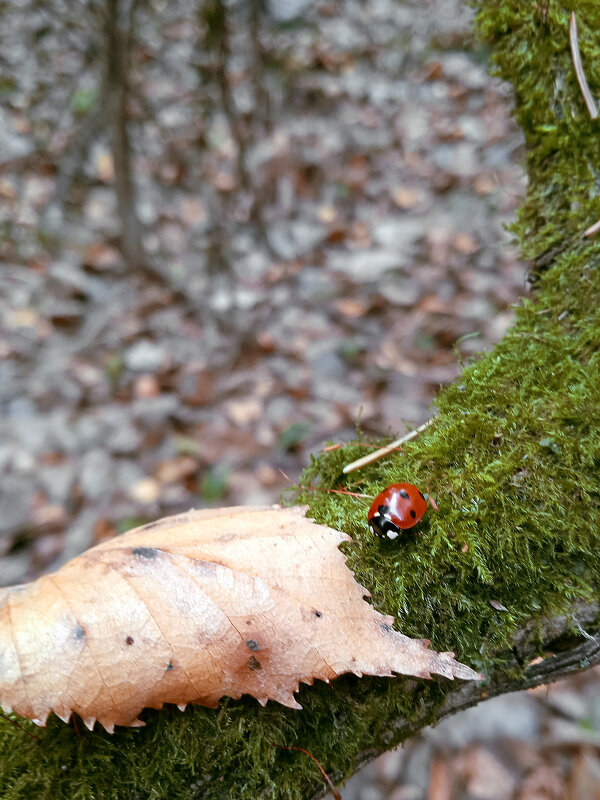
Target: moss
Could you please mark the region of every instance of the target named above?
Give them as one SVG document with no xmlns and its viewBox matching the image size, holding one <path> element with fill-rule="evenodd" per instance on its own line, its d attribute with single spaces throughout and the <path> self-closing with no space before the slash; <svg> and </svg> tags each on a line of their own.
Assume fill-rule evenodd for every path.
<svg viewBox="0 0 600 800">
<path fill-rule="evenodd" d="M 533 296 L 518 309 L 516 324 L 495 350 L 467 368 L 458 382 L 439 395 L 437 423 L 398 453 L 342 481 L 342 466 L 365 451 L 355 444 L 324 454 L 305 471 L 299 496 L 316 519 L 350 532 L 355 544 L 344 546 L 357 579 L 372 592 L 374 606 L 401 619 L 401 629 L 412 636 L 428 636 L 436 649 L 453 649 L 464 661 L 491 672 L 502 672 L 506 648 L 522 621 L 549 612 L 568 613 L 574 599 L 597 596 L 596 579 L 600 565 L 598 466 L 600 462 L 600 243 L 581 239 L 581 231 L 600 217 L 598 122 L 589 121 L 573 71 L 568 41 L 568 16 L 576 8 L 583 62 L 592 91 L 600 89 L 600 7 L 594 2 L 554 3 L 544 12 L 544 0 L 500 0 L 481 4 L 477 25 L 492 50 L 492 68 L 515 85 L 516 115 L 526 135 L 529 190 L 514 229 L 525 255 L 545 263 Z M 304 687 L 298 696 L 305 709 L 301 713 L 270 704 L 264 709 L 249 698 L 223 701 L 217 711 L 200 708 L 145 713 L 146 729 L 117 731 L 113 736 L 65 725 L 53 717 L 44 731 L 24 722 L 41 737 L 40 743 L 0 720 L 0 795 L 6 800 L 35 797 L 56 800 L 219 799 L 299 798 L 323 783 L 312 761 L 301 753 L 277 749 L 272 743 L 307 747 L 330 773 L 349 775 L 358 752 L 374 744 L 392 746 L 398 742 L 387 737 L 385 721 L 398 715 L 411 720 L 423 701 L 442 702 L 446 682 L 343 677 L 326 686 Z M 399 478 L 430 489 L 440 505 L 403 544 L 383 543 L 368 535 L 364 519 L 369 500 L 322 491 L 342 483 L 370 496 Z M 491 600 L 501 601 L 509 611 L 494 610 Z"/>
</svg>

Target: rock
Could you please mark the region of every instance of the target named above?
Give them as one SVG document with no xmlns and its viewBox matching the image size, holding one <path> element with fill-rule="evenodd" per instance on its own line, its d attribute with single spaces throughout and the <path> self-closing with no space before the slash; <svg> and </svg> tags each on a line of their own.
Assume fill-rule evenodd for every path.
<svg viewBox="0 0 600 800">
<path fill-rule="evenodd" d="M 134 418 L 138 420 L 145 425 L 155 425 L 164 422 L 169 416 L 178 414 L 179 408 L 179 400 L 176 395 L 166 394 L 162 394 L 156 397 L 144 398 L 137 399 L 132 405 L 131 408 Z"/>
<path fill-rule="evenodd" d="M 12 586 L 23 582 L 27 579 L 30 567 L 30 560 L 29 555 L 25 550 L 18 553 L 2 557 L 2 568 L 0 572 L 0 586 Z"/>
<path fill-rule="evenodd" d="M 33 138 L 24 136 L 16 133 L 11 122 L 11 116 L 4 110 L 0 108 L 0 163 L 5 163 L 14 159 L 27 157 L 32 154 L 35 149 Z"/>
<path fill-rule="evenodd" d="M 326 227 L 319 223 L 297 220 L 289 221 L 284 220 L 270 224 L 267 230 L 267 238 L 271 247 L 279 258 L 283 260 L 292 260 L 312 251 L 325 240 L 327 233 Z"/>
<path fill-rule="evenodd" d="M 113 460 L 104 449 L 93 449 L 85 454 L 80 461 L 79 482 L 81 489 L 86 498 L 92 502 L 107 501 L 113 495 L 117 488 L 115 477 L 115 466 Z"/>
<path fill-rule="evenodd" d="M 123 360 L 126 367 L 133 371 L 145 373 L 151 373 L 156 371 L 166 362 L 167 354 L 165 349 L 162 345 L 146 339 L 140 339 L 125 351 L 123 355 Z"/>
<path fill-rule="evenodd" d="M 540 732 L 540 718 L 537 700 L 531 695 L 523 692 L 518 695 L 519 703 L 515 702 L 515 696 L 508 695 L 488 700 L 485 705 L 486 713 L 482 714 L 478 708 L 468 709 L 447 720 L 443 720 L 433 728 L 426 728 L 426 739 L 437 747 L 459 749 L 475 743 L 488 742 L 512 738 L 530 742 L 537 742 Z"/>
<path fill-rule="evenodd" d="M 337 352 L 340 343 L 330 340 L 323 340 L 309 343 L 305 350 L 306 360 L 310 367 L 313 375 L 313 380 L 317 380 L 321 377 L 329 379 L 334 378 L 343 379 L 347 372 L 347 365 Z"/>
<path fill-rule="evenodd" d="M 382 297 L 386 303 L 404 308 L 409 308 L 416 305 L 422 293 L 422 288 L 415 280 L 401 277 L 395 276 L 386 282 L 384 291 Z"/>
<path fill-rule="evenodd" d="M 399 216 L 393 217 L 380 220 L 372 225 L 371 229 L 374 242 L 388 249 L 399 249 L 403 251 L 411 251 L 427 231 L 428 223 L 427 218 L 415 218 Z"/>
<path fill-rule="evenodd" d="M 66 504 L 71 492 L 72 487 L 75 480 L 75 462 L 70 460 L 55 465 L 39 467 L 36 472 L 36 477 L 49 500 L 62 505 Z"/>
<path fill-rule="evenodd" d="M 410 254 L 388 249 L 378 248 L 376 249 L 363 249 L 352 252 L 329 251 L 327 255 L 328 268 L 333 271 L 342 273 L 354 281 L 361 283 L 375 282 L 382 279 L 387 272 L 408 266 L 411 261 Z"/>
<path fill-rule="evenodd" d="M 482 166 L 475 147 L 472 142 L 463 141 L 456 143 L 444 143 L 437 146 L 433 151 L 430 158 L 437 168 L 461 178 L 469 178 L 474 176 L 481 170 Z"/>
<path fill-rule="evenodd" d="M 34 488 L 32 482 L 24 477 L 9 474 L 2 477 L 0 484 L 0 534 L 13 532 L 24 526 L 30 521 L 31 509 L 34 497 Z"/>
<path fill-rule="evenodd" d="M 313 0 L 267 0 L 267 7 L 269 15 L 278 23 L 290 22 L 295 19 L 302 16 L 309 8 L 312 4 Z"/>
<path fill-rule="evenodd" d="M 90 547 L 94 542 L 94 527 L 98 518 L 97 511 L 90 509 L 85 509 L 76 518 L 73 523 L 69 526 L 65 532 L 65 541 L 64 548 L 58 559 L 52 565 L 52 570 L 55 570 Z"/>
<path fill-rule="evenodd" d="M 100 410 L 97 416 L 98 422 L 103 433 L 103 440 L 105 447 L 113 453 L 121 455 L 134 453 L 141 446 L 142 436 L 136 427 L 131 412 L 127 406 L 106 406 Z"/>
</svg>

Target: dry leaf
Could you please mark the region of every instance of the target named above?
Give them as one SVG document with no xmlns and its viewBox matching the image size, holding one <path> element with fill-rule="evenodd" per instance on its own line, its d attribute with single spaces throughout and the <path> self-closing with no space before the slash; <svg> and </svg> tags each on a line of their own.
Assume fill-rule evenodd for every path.
<svg viewBox="0 0 600 800">
<path fill-rule="evenodd" d="M 96 546 L 53 573 L 26 585 L 0 589 L 0 700 L 3 706 L 44 725 L 51 710 L 66 722 L 75 711 L 91 730 L 96 719 L 110 732 L 116 725 L 141 726 L 137 716 L 143 708 L 173 703 L 182 708 L 193 701 L 214 708 L 222 696 L 252 695 L 263 705 L 271 699 L 293 708 L 301 708 L 294 697 L 300 682 L 327 681 L 345 672 L 390 676 L 394 672 L 429 678 L 432 672 L 450 677 L 478 679 L 477 673 L 453 659 L 452 654 L 429 651 L 427 640 L 413 640 L 392 629 L 393 618 L 379 614 L 363 599 L 367 592 L 354 579 L 338 546 L 350 537 L 304 517 L 304 509 L 224 509 L 191 512 L 155 522 Z"/>
</svg>

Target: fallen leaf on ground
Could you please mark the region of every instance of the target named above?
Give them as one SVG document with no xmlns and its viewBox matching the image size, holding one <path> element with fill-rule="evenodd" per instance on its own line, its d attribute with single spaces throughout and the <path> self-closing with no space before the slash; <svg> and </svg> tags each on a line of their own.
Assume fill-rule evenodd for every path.
<svg viewBox="0 0 600 800">
<path fill-rule="evenodd" d="M 429 678 L 431 673 L 467 679 L 479 679 L 478 673 L 454 660 L 452 654 L 431 651 L 427 640 L 414 640 L 393 629 L 394 618 L 382 615 L 364 600 L 367 591 L 356 582 L 338 545 L 350 537 L 304 517 L 304 508 L 238 508 L 193 511 L 152 523 L 94 547 L 53 573 L 25 585 L 0 589 L 0 700 L 3 706 L 44 726 L 51 710 L 66 722 L 75 711 L 91 730 L 96 719 L 110 732 L 117 725 L 140 726 L 137 716 L 144 707 L 160 708 L 166 702 L 184 708 L 189 702 L 215 707 L 222 696 L 253 695 L 262 705 L 272 699 L 292 708 L 301 708 L 294 696 L 301 682 L 328 681 L 343 673 L 391 676 L 394 672 Z"/>
</svg>

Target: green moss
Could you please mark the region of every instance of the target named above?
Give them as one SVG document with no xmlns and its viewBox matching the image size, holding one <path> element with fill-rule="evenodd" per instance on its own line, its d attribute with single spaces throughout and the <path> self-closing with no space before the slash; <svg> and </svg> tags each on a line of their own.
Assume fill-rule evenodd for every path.
<svg viewBox="0 0 600 800">
<path fill-rule="evenodd" d="M 571 9 L 576 8 L 583 62 L 592 92 L 600 92 L 600 6 L 593 2 L 554 3 L 543 13 L 544 0 L 500 0 L 481 4 L 477 27 L 491 48 L 494 70 L 514 83 L 517 116 L 527 139 L 528 193 L 514 229 L 526 255 L 545 263 L 533 296 L 518 309 L 516 325 L 494 351 L 466 369 L 457 384 L 442 392 L 437 402 L 439 419 L 426 433 L 397 453 L 344 480 L 342 466 L 365 452 L 355 444 L 323 455 L 305 471 L 299 496 L 316 519 L 350 532 L 355 543 L 344 546 L 357 579 L 371 591 L 376 608 L 397 615 L 404 633 L 431 638 L 434 648 L 455 650 L 460 658 L 489 672 L 500 671 L 514 632 L 527 618 L 569 610 L 574 599 L 597 596 L 596 579 L 600 565 L 598 468 L 600 459 L 600 243 L 581 239 L 581 232 L 600 217 L 597 176 L 600 170 L 599 123 L 589 120 L 572 68 L 567 24 Z M 343 677 L 326 686 L 304 687 L 298 696 L 305 709 L 301 713 L 270 704 L 264 709 L 250 698 L 223 701 L 217 711 L 200 708 L 145 713 L 147 728 L 106 733 L 75 729 L 52 718 L 44 731 L 24 722 L 42 738 L 39 743 L 0 719 L 0 795 L 6 800 L 49 798 L 53 800 L 219 799 L 300 798 L 323 783 L 312 761 L 300 752 L 279 750 L 272 743 L 307 747 L 331 774 L 349 775 L 357 753 L 372 745 L 394 746 L 396 740 L 387 739 L 385 721 L 396 716 L 412 719 L 423 700 L 442 702 L 447 682 Z M 368 495 L 401 478 L 429 489 L 439 503 L 439 512 L 429 511 L 416 533 L 400 544 L 379 542 L 368 534 L 364 520 L 369 500 L 321 491 L 341 483 Z M 501 601 L 509 611 L 496 611 L 489 601 Z"/>
</svg>

